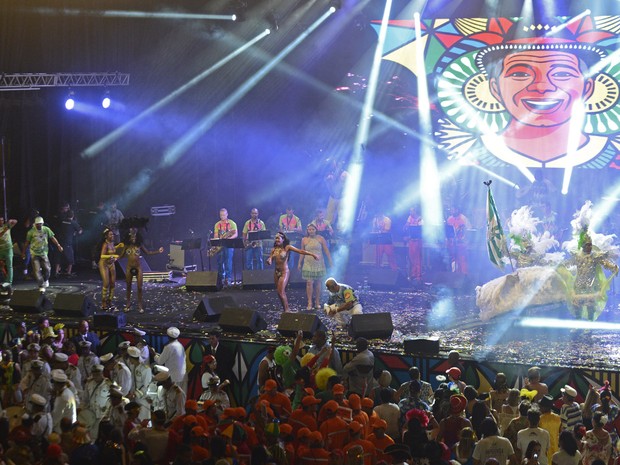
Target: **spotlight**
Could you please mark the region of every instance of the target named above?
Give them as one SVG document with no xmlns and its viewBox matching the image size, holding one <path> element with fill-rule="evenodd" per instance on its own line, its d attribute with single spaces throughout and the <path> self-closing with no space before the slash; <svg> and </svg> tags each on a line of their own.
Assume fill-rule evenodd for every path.
<svg viewBox="0 0 620 465">
<path fill-rule="evenodd" d="M 69 91 L 65 101 L 65 108 L 68 110 L 72 110 L 75 106 L 75 99 L 74 101 L 75 95 L 73 91 Z"/>
<path fill-rule="evenodd" d="M 106 109 L 110 107 L 111 103 L 110 95 L 109 91 L 106 91 L 103 96 L 102 99 L 101 104 L 102 108 Z"/>
<path fill-rule="evenodd" d="M 342 1 L 340 0 L 330 0 L 329 5 L 331 9 L 333 9 L 334 12 L 341 9 L 342 5 Z"/>
<path fill-rule="evenodd" d="M 270 26 L 270 31 L 277 31 L 279 28 L 279 19 L 275 12 L 271 11 L 266 17 L 266 19 Z"/>
</svg>

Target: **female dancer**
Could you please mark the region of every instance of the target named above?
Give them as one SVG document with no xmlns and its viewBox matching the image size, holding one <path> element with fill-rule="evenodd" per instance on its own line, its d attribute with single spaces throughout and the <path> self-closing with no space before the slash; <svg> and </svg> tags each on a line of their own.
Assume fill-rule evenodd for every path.
<svg viewBox="0 0 620 465">
<path fill-rule="evenodd" d="M 317 234 L 317 227 L 312 223 L 307 226 L 307 236 L 302 239 L 301 244 L 301 249 L 313 253 L 319 258 L 316 260 L 305 260 L 303 254 L 299 261 L 298 269 L 302 270 L 302 276 L 306 281 L 306 290 L 308 302 L 307 306 L 307 310 L 313 310 L 312 301 L 314 296 L 316 310 L 321 308 L 320 299 L 323 283 L 326 273 L 326 268 L 324 256 L 327 257 L 330 268 L 332 265 L 332 259 L 326 242 L 324 238 Z"/>
<path fill-rule="evenodd" d="M 289 307 L 286 292 L 286 287 L 289 279 L 290 273 L 288 266 L 288 259 L 290 251 L 298 253 L 302 255 L 311 255 L 316 261 L 319 258 L 316 254 L 299 249 L 291 245 L 289 240 L 284 233 L 278 232 L 275 237 L 274 241 L 274 245 L 266 264 L 270 265 L 274 259 L 275 261 L 274 279 L 278 296 L 285 312 L 289 312 Z"/>
<path fill-rule="evenodd" d="M 143 271 L 141 267 L 140 257 L 142 252 L 148 255 L 163 253 L 164 249 L 161 247 L 155 251 L 150 251 L 144 246 L 142 236 L 136 227 L 131 227 L 124 240 L 124 249 L 119 258 L 127 256 L 126 277 L 126 304 L 123 311 L 127 312 L 130 310 L 131 302 L 131 297 L 133 277 L 136 276 L 138 300 L 138 309 L 139 313 L 144 313 L 143 304 Z"/>
<path fill-rule="evenodd" d="M 106 228 L 103 233 L 100 250 L 100 256 L 98 264 L 103 283 L 102 294 L 102 302 L 101 309 L 105 311 L 114 309 L 112 302 L 114 295 L 116 276 L 115 263 L 119 256 L 117 252 L 117 247 L 114 243 L 114 234 L 112 230 Z"/>
</svg>

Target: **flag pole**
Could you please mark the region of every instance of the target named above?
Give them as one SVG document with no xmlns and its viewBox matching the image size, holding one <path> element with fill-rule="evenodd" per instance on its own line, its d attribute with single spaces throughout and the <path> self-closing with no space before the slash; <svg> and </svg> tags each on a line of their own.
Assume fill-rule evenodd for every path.
<svg viewBox="0 0 620 465">
<path fill-rule="evenodd" d="M 501 220 L 497 211 L 490 187 L 492 180 L 482 182 L 488 188 L 487 195 L 487 251 L 491 262 L 502 270 L 504 265 L 502 259 L 504 252 L 509 259 L 511 269 L 514 273 L 514 268 L 511 255 L 508 246 L 501 224 Z"/>
</svg>

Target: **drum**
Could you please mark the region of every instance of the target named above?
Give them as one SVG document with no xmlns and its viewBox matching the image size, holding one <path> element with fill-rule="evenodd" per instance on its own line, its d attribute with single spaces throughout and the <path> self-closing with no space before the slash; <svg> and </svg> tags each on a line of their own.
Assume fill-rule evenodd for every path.
<svg viewBox="0 0 620 465">
<path fill-rule="evenodd" d="M 81 409 L 78 415 L 78 421 L 86 427 L 90 431 L 91 435 L 97 432 L 96 430 L 97 420 L 95 413 L 89 409 Z"/>
<path fill-rule="evenodd" d="M 5 411 L 9 424 L 9 431 L 13 430 L 17 426 L 21 425 L 22 417 L 26 412 L 25 408 L 21 406 L 12 406 L 6 408 Z"/>
</svg>

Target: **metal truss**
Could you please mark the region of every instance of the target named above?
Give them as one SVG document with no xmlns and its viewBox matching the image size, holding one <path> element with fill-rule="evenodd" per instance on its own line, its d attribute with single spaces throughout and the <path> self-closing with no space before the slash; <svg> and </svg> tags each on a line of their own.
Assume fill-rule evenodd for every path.
<svg viewBox="0 0 620 465">
<path fill-rule="evenodd" d="M 130 74 L 116 72 L 112 73 L 56 73 L 52 74 L 40 73 L 28 73 L 0 74 L 0 91 L 5 90 L 34 90 L 45 87 L 101 87 L 124 86 L 129 85 Z"/>
</svg>

